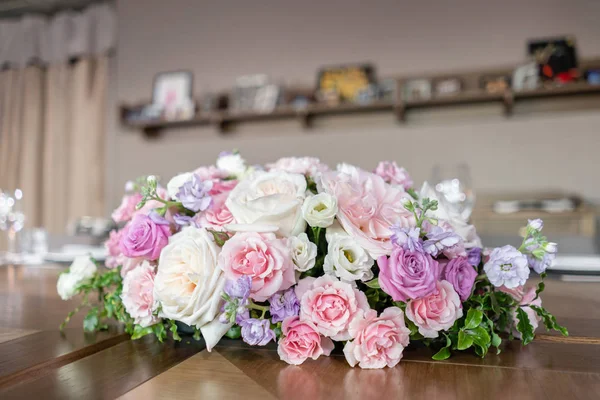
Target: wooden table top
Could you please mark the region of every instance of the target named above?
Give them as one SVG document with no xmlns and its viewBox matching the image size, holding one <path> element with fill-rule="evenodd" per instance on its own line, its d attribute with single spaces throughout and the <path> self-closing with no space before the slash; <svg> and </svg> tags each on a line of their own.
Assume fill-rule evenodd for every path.
<svg viewBox="0 0 600 400">
<path fill-rule="evenodd" d="M 431 360 L 431 352 L 426 348 L 407 349 L 399 366 L 392 369 L 364 370 L 349 367 L 341 353 L 307 362 L 298 367 L 280 362 L 274 345 L 263 348 L 250 347 L 239 341 L 224 340 L 210 353 L 205 350 L 203 344 L 186 338 L 180 343 L 168 342 L 161 344 L 149 337 L 133 342 L 117 328 L 97 334 L 85 334 L 81 327 L 82 315 L 75 317 L 65 335 L 59 334 L 58 327 L 68 311 L 75 307 L 77 299 L 64 303 L 56 293 L 56 282 L 61 266 L 0 266 L 0 399 L 22 398 L 65 399 L 73 398 L 100 399 L 244 398 L 335 399 L 339 398 L 362 399 L 400 398 L 413 399 L 544 399 L 600 399 L 600 285 L 592 283 L 570 283 L 554 280 L 548 283 L 543 302 L 572 333 L 566 340 L 539 330 L 535 341 L 523 348 L 518 341 L 504 345 L 501 355 L 489 354 L 484 360 L 471 353 L 453 355 L 449 360 L 441 362 Z"/>
</svg>

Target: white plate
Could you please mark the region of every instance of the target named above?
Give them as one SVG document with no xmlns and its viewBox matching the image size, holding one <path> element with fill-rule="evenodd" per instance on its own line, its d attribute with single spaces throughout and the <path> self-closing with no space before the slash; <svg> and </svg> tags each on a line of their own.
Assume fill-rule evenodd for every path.
<svg viewBox="0 0 600 400">
<path fill-rule="evenodd" d="M 74 261 L 77 256 L 88 255 L 98 261 L 104 261 L 107 256 L 107 250 L 103 247 L 80 245 L 64 245 L 59 252 L 48 252 L 44 257 L 45 261 L 61 263 L 69 263 Z"/>
</svg>

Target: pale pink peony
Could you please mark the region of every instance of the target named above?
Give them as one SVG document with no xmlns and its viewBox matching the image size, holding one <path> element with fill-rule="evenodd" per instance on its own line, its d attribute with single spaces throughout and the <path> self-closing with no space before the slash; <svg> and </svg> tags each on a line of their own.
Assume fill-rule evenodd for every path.
<svg viewBox="0 0 600 400">
<path fill-rule="evenodd" d="M 309 358 L 316 360 L 319 356 L 324 355 L 329 356 L 334 347 L 332 340 L 319 334 L 314 324 L 308 321 L 302 321 L 296 316 L 286 318 L 282 324 L 282 332 L 283 336 L 278 343 L 278 353 L 281 360 L 294 365 L 299 365 Z"/>
<path fill-rule="evenodd" d="M 375 259 L 383 255 L 389 255 L 392 251 L 392 244 L 390 240 L 392 232 L 389 228 L 393 225 L 400 227 L 414 227 L 416 222 L 413 214 L 406 210 L 403 204 L 410 196 L 401 190 L 388 184 L 379 176 L 349 165 L 344 165 L 342 171 L 324 173 L 322 180 L 322 186 L 324 191 L 336 197 L 339 209 L 337 217 L 342 226 L 348 234 Z"/>
<path fill-rule="evenodd" d="M 329 275 L 325 275 L 318 278 L 307 277 L 301 280 L 295 290 L 300 303 L 300 319 L 312 322 L 320 333 L 337 341 L 348 340 L 352 338 L 349 329 L 351 322 L 357 318 L 362 318 L 370 308 L 365 294 L 347 282 L 343 282 Z"/>
<path fill-rule="evenodd" d="M 239 181 L 237 180 L 213 180 L 213 184 L 212 188 L 209 193 L 212 197 L 220 194 L 227 194 L 236 187 Z"/>
<path fill-rule="evenodd" d="M 218 265 L 224 272 L 226 278 L 235 280 L 244 275 L 250 276 L 252 280 L 251 298 L 258 301 L 264 301 L 277 292 L 287 289 L 296 283 L 291 251 L 288 247 L 286 239 L 277 239 L 273 233 L 242 232 L 236 234 L 225 243 L 219 256 Z"/>
<path fill-rule="evenodd" d="M 115 229 L 110 232 L 108 240 L 104 244 L 108 254 L 105 262 L 105 266 L 112 269 L 119 266 L 122 262 L 124 257 L 120 249 L 120 241 L 122 233 L 122 230 Z"/>
<path fill-rule="evenodd" d="M 427 338 L 434 338 L 438 337 L 439 331 L 449 329 L 457 319 L 461 318 L 463 314 L 461 301 L 457 293 L 449 282 L 443 280 L 437 282 L 437 293 L 433 293 L 426 297 L 409 301 L 406 308 L 406 315 L 408 319 L 415 323 L 422 335 Z"/>
<path fill-rule="evenodd" d="M 402 357 L 404 349 L 409 343 L 410 330 L 405 326 L 404 315 L 401 309 L 397 307 L 389 307 L 384 310 L 378 318 L 376 310 L 369 310 L 363 318 L 357 319 L 350 324 L 350 333 L 354 340 L 347 342 L 344 348 L 344 354 L 349 365 L 353 367 L 357 364 L 362 368 L 371 369 L 377 369 L 387 366 L 391 368 L 398 364 Z"/>
<path fill-rule="evenodd" d="M 228 194 L 229 193 L 223 193 L 213 197 L 211 207 L 199 215 L 198 219 L 198 223 L 200 227 L 222 231 L 223 231 L 225 225 L 235 223 L 233 216 L 225 204 Z"/>
<path fill-rule="evenodd" d="M 269 171 L 281 171 L 291 173 L 296 173 L 306 175 L 314 176 L 329 170 L 329 167 L 317 158 L 313 157 L 286 157 L 278 159 L 275 163 L 267 164 L 265 168 Z"/>
<path fill-rule="evenodd" d="M 125 257 L 124 255 L 119 258 L 120 266 L 121 264 L 121 269 L 120 273 L 123 278 L 130 272 L 140 265 L 144 260 L 143 258 L 131 258 Z"/>
<path fill-rule="evenodd" d="M 533 332 L 538 328 L 541 318 L 529 305 L 540 307 L 542 306 L 542 301 L 540 297 L 536 298 L 535 292 L 536 288 L 534 287 L 529 287 L 526 292 L 525 289 L 522 285 L 512 289 L 510 289 L 503 286 L 498 288 L 499 290 L 508 294 L 516 300 L 527 315 L 530 323 L 533 327 Z M 513 335 L 517 338 L 521 339 L 521 334 L 517 331 L 516 326 L 518 322 L 516 307 L 511 313 L 512 321 L 513 325 L 512 330 Z"/>
<path fill-rule="evenodd" d="M 395 161 L 381 161 L 375 169 L 374 173 L 383 178 L 385 182 L 402 187 L 405 191 L 413 186 L 413 181 L 406 169 L 398 166 Z"/>
<path fill-rule="evenodd" d="M 118 208 L 114 210 L 111 216 L 116 223 L 120 223 L 129 221 L 133 216 L 136 212 L 136 208 L 137 204 L 141 201 L 142 195 L 138 193 L 132 194 L 124 195 L 122 199 L 121 203 Z"/>
<path fill-rule="evenodd" d="M 203 166 L 196 169 L 193 173 L 199 176 L 202 181 L 207 180 L 212 180 L 223 179 L 227 177 L 228 173 L 219 169 L 213 165 L 208 166 Z"/>
<path fill-rule="evenodd" d="M 158 322 L 158 318 L 153 315 L 154 295 L 153 297 L 155 269 L 149 262 L 145 261 L 127 274 L 123 280 L 123 288 L 121 297 L 126 311 L 133 318 L 135 323 L 143 327 L 148 327 Z"/>
</svg>

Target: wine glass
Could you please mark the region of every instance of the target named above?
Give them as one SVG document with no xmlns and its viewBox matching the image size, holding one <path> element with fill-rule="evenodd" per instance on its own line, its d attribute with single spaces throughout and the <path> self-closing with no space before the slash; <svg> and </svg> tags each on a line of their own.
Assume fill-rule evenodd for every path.
<svg viewBox="0 0 600 400">
<path fill-rule="evenodd" d="M 467 222 L 472 212 L 475 201 L 475 195 L 472 186 L 472 182 L 468 165 L 464 163 L 446 165 L 440 164 L 436 165 L 433 169 L 432 180 L 434 187 L 442 206 L 447 210 L 451 218 L 459 218 Z"/>
<path fill-rule="evenodd" d="M 25 216 L 22 210 L 22 202 L 23 192 L 18 188 L 12 193 L 4 191 L 0 193 L 0 230 L 7 232 L 8 246 L 4 261 L 10 263 L 17 263 L 21 261 L 21 257 L 17 249 L 17 235 L 24 228 Z"/>
</svg>

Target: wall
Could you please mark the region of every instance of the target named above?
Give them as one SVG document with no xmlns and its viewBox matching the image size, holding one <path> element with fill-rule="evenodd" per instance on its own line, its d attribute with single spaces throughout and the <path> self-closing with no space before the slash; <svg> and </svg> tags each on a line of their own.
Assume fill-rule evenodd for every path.
<svg viewBox="0 0 600 400">
<path fill-rule="evenodd" d="M 600 57 L 600 2 L 594 0 L 560 1 L 421 1 L 417 2 L 399 1 L 234 1 L 207 2 L 176 0 L 118 0 L 119 39 L 113 78 L 114 111 L 119 103 L 149 99 L 153 76 L 160 71 L 190 69 L 194 72 L 196 93 L 228 88 L 238 75 L 263 72 L 280 82 L 288 84 L 312 84 L 319 65 L 370 60 L 376 64 L 380 76 L 457 69 L 467 69 L 519 63 L 524 60 L 526 39 L 567 33 L 576 35 L 581 57 Z M 371 169 L 380 159 L 394 159 L 409 169 L 417 181 L 427 179 L 435 162 L 457 162 L 469 160 L 476 190 L 485 191 L 561 188 L 579 192 L 592 199 L 600 199 L 600 187 L 597 176 L 600 145 L 600 112 L 538 113 L 523 112 L 508 120 L 502 117 L 500 107 L 486 106 L 457 111 L 447 110 L 420 112 L 409 115 L 409 124 L 400 127 L 389 114 L 318 119 L 314 130 L 304 131 L 296 121 L 240 124 L 234 132 L 224 135 L 209 127 L 167 131 L 161 140 L 149 141 L 138 132 L 121 127 L 112 115 L 113 128 L 109 136 L 108 191 L 109 207 L 117 203 L 125 181 L 138 175 L 153 173 L 166 177 L 212 162 L 220 150 L 237 148 L 254 164 L 289 155 L 315 155 L 332 164 L 344 160 Z"/>
</svg>

